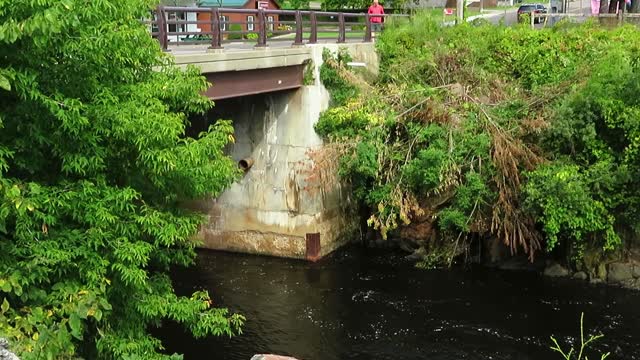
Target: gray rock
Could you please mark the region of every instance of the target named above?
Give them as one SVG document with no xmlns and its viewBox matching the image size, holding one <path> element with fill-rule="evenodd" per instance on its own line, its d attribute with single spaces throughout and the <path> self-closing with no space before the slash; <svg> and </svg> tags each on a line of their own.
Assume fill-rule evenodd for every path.
<svg viewBox="0 0 640 360">
<path fill-rule="evenodd" d="M 630 289 L 639 290 L 640 290 L 640 279 L 627 279 L 629 280 L 625 280 L 619 283 L 622 287 Z"/>
<path fill-rule="evenodd" d="M 0 338 L 0 360 L 19 360 L 19 359 L 16 355 L 9 351 L 9 344 L 7 340 L 3 338 Z"/>
<path fill-rule="evenodd" d="M 635 265 L 633 269 L 633 276 L 637 278 L 640 278 L 640 265 Z"/>
<path fill-rule="evenodd" d="M 584 272 L 582 271 L 578 271 L 580 272 L 576 272 L 573 276 L 574 279 L 582 280 L 586 280 L 588 279 L 588 275 Z"/>
<path fill-rule="evenodd" d="M 591 278 L 590 281 L 591 284 L 603 284 L 604 282 L 604 280 L 599 278 L 593 277 L 595 278 Z"/>
<path fill-rule="evenodd" d="M 554 277 L 565 277 L 569 275 L 569 271 L 565 268 L 559 264 L 555 263 L 553 263 L 544 270 L 544 274 L 545 276 Z"/>
<path fill-rule="evenodd" d="M 410 261 L 418 261 L 424 259 L 427 254 L 427 252 L 425 248 L 421 247 L 417 249 L 411 254 L 406 256 L 405 258 Z"/>
<path fill-rule="evenodd" d="M 633 265 L 629 263 L 613 263 L 608 265 L 607 281 L 611 283 L 618 283 L 626 280 L 633 279 Z"/>
</svg>

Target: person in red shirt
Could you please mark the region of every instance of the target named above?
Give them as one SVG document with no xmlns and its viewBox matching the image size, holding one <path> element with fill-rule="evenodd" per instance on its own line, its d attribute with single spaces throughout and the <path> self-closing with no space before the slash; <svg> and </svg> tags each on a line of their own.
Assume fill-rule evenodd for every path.
<svg viewBox="0 0 640 360">
<path fill-rule="evenodd" d="M 373 0 L 373 4 L 368 8 L 368 14 L 373 15 L 384 15 L 384 10 L 382 5 L 380 5 L 378 0 Z M 382 30 L 383 17 L 377 16 L 371 16 L 370 19 L 372 26 L 372 32 L 378 32 Z"/>
</svg>

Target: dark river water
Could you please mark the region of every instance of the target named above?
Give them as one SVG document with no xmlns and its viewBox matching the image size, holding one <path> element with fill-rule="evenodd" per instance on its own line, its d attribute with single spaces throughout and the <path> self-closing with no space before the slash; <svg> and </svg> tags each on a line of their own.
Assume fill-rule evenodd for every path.
<svg viewBox="0 0 640 360">
<path fill-rule="evenodd" d="M 231 339 L 214 337 L 195 340 L 174 325 L 167 324 L 159 333 L 169 352 L 185 353 L 185 359 L 248 360 L 256 353 L 271 353 L 294 356 L 303 360 L 359 359 L 363 360 L 456 359 L 563 359 L 549 350 L 551 334 L 562 340 L 579 340 L 579 320 L 581 311 L 585 313 L 585 328 L 590 333 L 602 332 L 606 336 L 596 345 L 597 351 L 612 351 L 611 359 L 640 359 L 640 292 L 631 291 L 569 280 L 548 279 L 533 273 L 511 272 L 480 268 L 469 270 L 418 270 L 400 254 L 350 247 L 314 264 L 301 261 L 206 251 L 199 252 L 197 267 L 175 273 L 176 289 L 183 294 L 206 288 L 216 303 L 247 316 L 243 334 Z M 601 359 L 591 354 L 590 359 Z"/>
</svg>

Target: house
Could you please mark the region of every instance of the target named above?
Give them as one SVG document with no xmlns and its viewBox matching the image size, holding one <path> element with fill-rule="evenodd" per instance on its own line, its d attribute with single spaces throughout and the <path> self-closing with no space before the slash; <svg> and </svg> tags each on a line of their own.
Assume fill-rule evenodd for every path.
<svg viewBox="0 0 640 360">
<path fill-rule="evenodd" d="M 215 7 L 226 8 L 251 9 L 280 10 L 280 5 L 274 0 L 202 0 L 198 2 L 200 7 Z M 222 12 L 220 15 L 221 29 L 225 31 L 233 30 L 252 31 L 257 31 L 256 25 L 257 21 L 256 16 L 252 14 L 242 14 L 226 13 Z M 266 18 L 268 31 L 273 31 L 277 26 L 279 19 L 278 15 L 272 14 L 267 14 Z M 198 13 L 197 21 L 211 21 L 211 13 Z M 202 32 L 211 32 L 211 24 L 198 24 Z"/>
</svg>

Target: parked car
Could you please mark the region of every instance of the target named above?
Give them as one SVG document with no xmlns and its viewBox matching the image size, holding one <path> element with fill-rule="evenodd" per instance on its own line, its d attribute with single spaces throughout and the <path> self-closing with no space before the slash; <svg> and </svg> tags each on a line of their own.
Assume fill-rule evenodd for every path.
<svg viewBox="0 0 640 360">
<path fill-rule="evenodd" d="M 547 14 L 547 9 L 544 5 L 540 4 L 525 4 L 518 7 L 517 13 L 518 21 L 521 22 L 525 19 L 525 15 L 532 16 L 532 14 Z M 535 23 L 539 23 L 541 20 L 541 18 L 537 17 L 534 20 Z"/>
</svg>

